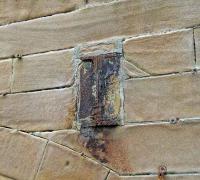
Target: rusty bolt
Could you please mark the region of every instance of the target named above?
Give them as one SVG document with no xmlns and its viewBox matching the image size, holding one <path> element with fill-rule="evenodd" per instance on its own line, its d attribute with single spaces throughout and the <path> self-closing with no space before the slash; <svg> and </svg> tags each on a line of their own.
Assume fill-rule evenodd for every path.
<svg viewBox="0 0 200 180">
<path fill-rule="evenodd" d="M 164 180 L 164 176 L 166 175 L 167 171 L 167 167 L 163 165 L 161 165 L 160 167 L 159 165 L 158 172 L 158 180 Z"/>
<path fill-rule="evenodd" d="M 171 125 L 172 124 L 176 124 L 179 120 L 179 118 L 177 117 L 173 117 L 169 119 Z"/>
<path fill-rule="evenodd" d="M 198 73 L 197 68 L 195 68 L 192 70 L 193 74 L 197 74 Z"/>
<path fill-rule="evenodd" d="M 21 54 L 17 54 L 12 56 L 13 58 L 17 58 L 18 60 L 22 60 L 22 55 Z"/>
</svg>

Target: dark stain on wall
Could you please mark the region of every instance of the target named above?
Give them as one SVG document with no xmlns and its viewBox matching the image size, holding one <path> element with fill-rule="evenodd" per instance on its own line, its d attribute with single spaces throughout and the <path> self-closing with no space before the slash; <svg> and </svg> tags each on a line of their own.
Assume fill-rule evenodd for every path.
<svg viewBox="0 0 200 180">
<path fill-rule="evenodd" d="M 79 95 L 78 112 L 78 118 L 81 122 L 81 126 L 87 127 L 94 126 L 109 126 L 118 125 L 120 121 L 120 109 L 121 105 L 120 92 L 120 78 L 119 80 L 120 62 L 121 54 L 115 53 L 106 54 L 95 56 L 81 58 L 82 62 L 80 69 Z"/>
</svg>

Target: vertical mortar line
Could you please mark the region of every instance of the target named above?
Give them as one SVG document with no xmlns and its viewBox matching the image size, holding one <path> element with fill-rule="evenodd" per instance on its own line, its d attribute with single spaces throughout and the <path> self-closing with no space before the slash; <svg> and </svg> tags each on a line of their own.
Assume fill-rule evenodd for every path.
<svg viewBox="0 0 200 180">
<path fill-rule="evenodd" d="M 121 115 L 121 125 L 124 125 L 125 121 L 125 92 L 124 87 L 125 89 L 124 85 L 125 87 L 124 76 L 125 78 L 124 73 L 124 63 L 125 59 L 124 54 L 124 45 L 123 40 L 119 42 L 118 41 L 118 46 L 122 46 L 120 47 L 121 51 L 120 64 L 120 72 L 119 76 L 120 80 L 120 88 L 121 104 L 121 109 L 120 107 L 121 111 L 120 109 L 121 113 L 120 111 Z"/>
<path fill-rule="evenodd" d="M 105 179 L 103 180 L 107 180 L 110 173 L 110 169 L 106 175 Z"/>
<path fill-rule="evenodd" d="M 194 28 L 192 29 L 193 31 L 193 42 L 194 54 L 195 68 L 196 68 L 197 61 L 196 58 L 196 46 L 195 39 Z"/>
<path fill-rule="evenodd" d="M 14 58 L 12 58 L 12 62 L 11 73 L 10 88 L 9 93 L 12 93 L 12 91 L 14 80 Z"/>
<path fill-rule="evenodd" d="M 36 180 L 39 172 L 41 168 L 42 164 L 44 160 L 44 157 L 46 153 L 47 146 L 49 142 L 49 140 L 47 140 L 47 141 L 44 148 L 41 159 L 39 163 L 38 168 L 33 179 L 34 180 Z"/>
</svg>

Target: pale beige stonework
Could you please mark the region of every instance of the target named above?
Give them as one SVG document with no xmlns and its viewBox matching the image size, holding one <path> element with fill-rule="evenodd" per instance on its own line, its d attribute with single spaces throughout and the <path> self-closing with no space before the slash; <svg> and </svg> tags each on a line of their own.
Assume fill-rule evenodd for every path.
<svg viewBox="0 0 200 180">
<path fill-rule="evenodd" d="M 10 130 L 6 128 L 0 128 L 0 173 L 4 175 L 14 179 L 25 180 L 33 180 L 38 169 L 44 150 L 46 144 L 46 140 L 28 135 L 24 133 L 18 132 L 14 130 Z"/>
<path fill-rule="evenodd" d="M 123 64 L 123 68 L 125 79 L 129 78 L 142 77 L 150 76 L 151 75 L 147 73 L 139 68 L 133 64 L 127 61 L 124 61 Z"/>
<path fill-rule="evenodd" d="M 7 57 L 16 54 L 27 54 L 46 51 L 66 48 L 74 46 L 79 43 L 83 43 L 89 41 L 93 41 L 118 36 L 135 35 L 153 32 L 157 32 L 193 26 L 200 23 L 199 22 L 200 1 L 194 0 L 178 0 L 174 1 L 168 0 L 163 1 L 163 0 L 152 1 L 146 0 L 129 0 L 125 1 L 121 1 L 83 9 L 69 13 L 43 18 L 22 23 L 18 23 L 6 26 L 0 27 L 0 57 Z"/>
<path fill-rule="evenodd" d="M 83 152 L 89 156 L 90 156 L 86 149 L 84 147 L 80 146 L 79 141 L 79 135 L 80 135 L 79 131 L 73 129 L 69 129 L 67 130 L 61 130 L 50 132 L 34 132 L 34 135 L 47 139 L 56 143 L 59 144 L 66 146 L 74 150 L 75 151 L 80 153 Z"/>
<path fill-rule="evenodd" d="M 115 39 L 117 40 L 112 40 L 104 42 L 102 42 L 88 43 L 79 45 L 77 50 L 80 52 L 78 52 L 80 57 L 87 57 L 94 56 L 102 54 L 113 53 L 115 53 L 119 51 L 122 51 L 122 48 L 118 48 L 119 44 L 122 45 L 122 40 L 120 39 Z"/>
<path fill-rule="evenodd" d="M 6 177 L 2 175 L 0 175 L 0 180 L 14 180 L 14 179 L 7 177 Z"/>
<path fill-rule="evenodd" d="M 111 172 L 109 175 L 107 180 L 155 180 L 159 177 L 155 175 L 149 175 L 133 176 L 120 176 L 116 174 Z M 200 179 L 200 175 L 198 174 L 184 174 L 186 175 L 182 174 L 184 175 L 166 175 L 165 178 L 167 180 L 198 180 Z"/>
<path fill-rule="evenodd" d="M 80 154 L 73 151 L 68 148 L 53 143 L 49 143 L 47 146 L 46 152 L 45 153 L 43 162 L 36 179 L 37 180 L 81 180 L 79 179 L 88 180 L 101 180 L 105 179 L 106 175 L 107 175 L 108 171 L 106 168 L 101 165 L 82 156 Z"/>
<path fill-rule="evenodd" d="M 175 117 L 179 118 L 198 117 L 200 116 L 200 90 L 199 92 L 200 84 L 200 74 L 184 73 L 186 74 L 181 74 L 164 76 L 147 78 L 140 79 L 134 80 L 129 80 L 125 82 L 125 122 L 145 121 L 149 121 L 168 120 Z"/>
<path fill-rule="evenodd" d="M 200 25 L 200 0 L 0 0 L 0 180 L 154 180 L 158 179 L 158 170 L 161 165 L 166 166 L 167 170 L 166 180 L 200 180 Z M 99 123 L 101 119 L 99 114 L 103 112 L 100 101 L 112 100 L 119 96 L 120 117 L 123 122 L 121 126 L 112 126 L 108 123 L 104 126 L 96 127 L 77 125 L 77 119 L 80 115 L 78 102 L 87 96 L 87 92 L 80 96 L 80 78 L 81 59 L 87 61 L 93 56 L 104 55 L 109 53 L 120 53 L 120 72 L 110 66 L 103 69 L 98 65 L 99 57 L 95 58 L 94 72 L 93 84 L 97 85 L 97 89 L 105 89 L 103 83 L 97 83 L 106 78 L 107 86 L 110 82 L 113 88 L 116 83 L 110 71 L 119 76 L 120 82 L 120 96 L 113 93 L 113 89 L 109 92 L 109 96 L 103 99 L 96 98 L 95 105 L 89 102 L 93 109 L 89 118 Z M 90 99 L 94 99 L 93 95 L 101 96 L 102 92 L 97 92 L 92 87 Z M 115 114 L 113 108 L 107 108 L 111 115 Z M 105 72 L 105 77 L 99 75 Z M 104 103 L 106 108 L 110 103 Z M 82 74 L 88 73 L 83 70 Z"/>
<path fill-rule="evenodd" d="M 15 0 L 16 1 L 10 0 L 1 0 L 0 3 L 0 25 L 20 21 L 29 20 L 29 19 L 52 15 L 58 13 L 65 13 L 76 9 L 84 4 L 84 0 L 19 0 L 21 1 Z"/>
<path fill-rule="evenodd" d="M 197 68 L 200 69 L 200 28 L 196 29 L 194 31 L 195 42 L 196 52 L 196 60 Z"/>
<path fill-rule="evenodd" d="M 12 60 L 9 59 L 9 60 L 0 61 L 0 93 L 5 93 L 10 92 L 10 88 L 12 75 Z"/>
<path fill-rule="evenodd" d="M 66 51 L 61 51 L 42 54 L 38 55 L 34 55 L 23 57 L 22 61 L 17 59 L 14 60 L 13 71 L 14 75 L 13 76 L 14 80 L 13 81 L 12 92 L 29 91 L 31 90 L 44 89 L 56 87 L 65 86 L 71 81 L 73 75 L 72 64 L 72 50 L 64 50 Z"/>
<path fill-rule="evenodd" d="M 188 71 L 194 69 L 195 65 L 194 49 L 193 40 L 193 30 L 187 30 L 187 31 L 165 34 L 161 35 L 157 35 L 141 38 L 127 40 L 124 45 L 124 51 L 125 59 L 134 65 L 140 68 L 146 72 L 150 74 L 164 74 L 176 72 Z"/>
<path fill-rule="evenodd" d="M 131 125 L 113 128 L 106 128 L 99 130 L 94 139 L 91 139 L 92 144 L 82 144 L 81 141 L 82 135 L 71 131 L 65 130 L 65 131 L 49 133 L 40 133 L 39 135 L 63 145 L 71 148 L 97 160 L 99 158 L 103 159 L 105 164 L 119 173 L 139 173 L 152 172 L 157 173 L 159 165 L 166 165 L 169 172 L 190 172 L 199 171 L 200 163 L 199 155 L 200 155 L 199 149 L 200 143 L 200 123 L 185 123 L 181 122 L 175 125 L 170 124 L 156 125 L 141 125 L 137 126 Z M 98 150 L 98 145 L 105 148 L 99 149 Z M 87 150 L 91 147 L 90 151 Z M 97 141 L 93 140 L 96 138 Z M 94 152 L 95 158 L 93 155 Z"/>
<path fill-rule="evenodd" d="M 0 126 L 4 126 L 18 129 L 26 131 L 35 131 L 65 129 L 71 127 L 72 123 L 74 120 L 74 116 L 72 107 L 73 103 L 73 97 L 71 88 L 67 89 L 60 89 L 44 91 L 24 93 L 15 94 L 11 95 L 4 96 L 0 96 Z"/>
</svg>

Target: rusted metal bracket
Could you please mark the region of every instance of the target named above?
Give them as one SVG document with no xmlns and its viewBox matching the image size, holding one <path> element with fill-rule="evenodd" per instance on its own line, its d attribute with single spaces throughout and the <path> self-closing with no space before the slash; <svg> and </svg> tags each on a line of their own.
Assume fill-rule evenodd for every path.
<svg viewBox="0 0 200 180">
<path fill-rule="evenodd" d="M 87 47 L 79 47 L 78 52 L 79 70 L 77 78 L 78 79 L 77 84 L 77 123 L 82 127 L 110 126 L 113 126 L 122 124 L 123 94 L 122 82 L 121 67 L 121 62 L 123 58 L 122 52 L 122 48 L 120 49 L 119 41 L 106 44 L 99 44 Z"/>
<path fill-rule="evenodd" d="M 158 171 L 158 180 L 165 180 L 165 176 L 167 172 L 167 167 L 165 166 L 159 166 Z"/>
</svg>

